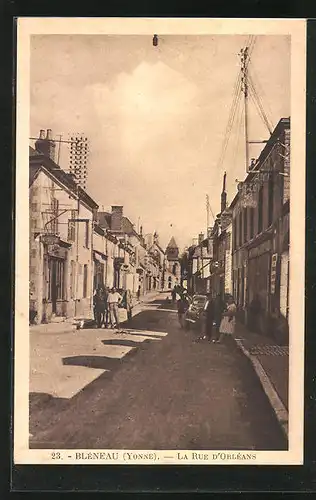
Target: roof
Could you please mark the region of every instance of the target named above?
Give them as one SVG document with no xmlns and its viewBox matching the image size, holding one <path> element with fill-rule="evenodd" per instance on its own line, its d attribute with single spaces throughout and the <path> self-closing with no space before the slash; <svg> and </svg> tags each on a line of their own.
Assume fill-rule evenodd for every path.
<svg viewBox="0 0 316 500">
<path fill-rule="evenodd" d="M 83 188 L 76 183 L 71 175 L 67 173 L 57 164 L 50 158 L 31 147 L 29 147 L 29 186 L 31 186 L 37 176 L 39 171 L 44 167 L 49 173 L 49 174 L 71 191 L 75 194 L 79 194 L 80 199 L 87 204 L 90 208 L 97 209 L 98 205 L 88 194 Z"/>
<path fill-rule="evenodd" d="M 134 226 L 130 220 L 127 217 L 123 216 L 122 219 L 122 230 L 120 231 L 113 231 L 116 233 L 122 233 L 130 235 L 132 234 L 135 235 L 139 237 L 138 233 L 135 231 Z M 111 220 L 112 214 L 108 212 L 98 212 L 97 216 L 99 225 L 103 228 L 110 229 L 111 231 Z"/>
<path fill-rule="evenodd" d="M 261 152 L 257 161 L 255 169 L 253 171 L 249 172 L 244 181 L 251 180 L 264 162 L 275 144 L 280 136 L 284 131 L 285 129 L 290 128 L 290 118 L 281 118 L 272 133 L 270 137 L 265 146 Z M 239 192 L 238 190 L 235 196 L 231 203 L 229 208 L 233 208 L 239 198 Z"/>
<path fill-rule="evenodd" d="M 124 215 L 122 218 L 122 229 L 125 234 L 133 234 L 138 236 L 137 232 L 135 231 L 133 223 L 126 217 Z"/>
<path fill-rule="evenodd" d="M 110 229 L 111 223 L 111 214 L 107 212 L 98 212 L 97 215 L 98 224 L 104 229 Z"/>
<path fill-rule="evenodd" d="M 179 248 L 173 236 L 172 237 L 168 245 L 167 244 L 167 249 L 171 248 L 178 249 L 179 249 Z"/>
</svg>

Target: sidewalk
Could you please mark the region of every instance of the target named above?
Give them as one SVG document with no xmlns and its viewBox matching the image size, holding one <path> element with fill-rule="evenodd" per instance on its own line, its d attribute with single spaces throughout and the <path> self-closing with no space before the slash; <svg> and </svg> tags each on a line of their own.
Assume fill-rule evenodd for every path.
<svg viewBox="0 0 316 500">
<path fill-rule="evenodd" d="M 236 327 L 235 340 L 238 346 L 251 361 L 265 391 L 280 423 L 285 433 L 287 434 L 288 420 L 288 394 L 289 372 L 289 351 L 288 346 L 279 345 L 270 337 L 263 335 L 250 332 L 243 324 L 237 323 Z"/>
</svg>

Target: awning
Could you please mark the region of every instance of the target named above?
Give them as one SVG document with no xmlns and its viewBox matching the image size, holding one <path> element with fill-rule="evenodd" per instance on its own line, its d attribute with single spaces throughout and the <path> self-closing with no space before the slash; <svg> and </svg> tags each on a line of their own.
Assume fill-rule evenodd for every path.
<svg viewBox="0 0 316 500">
<path fill-rule="evenodd" d="M 93 250 L 93 255 L 94 259 L 102 263 L 107 260 L 107 256 L 104 254 L 96 250 Z"/>
</svg>

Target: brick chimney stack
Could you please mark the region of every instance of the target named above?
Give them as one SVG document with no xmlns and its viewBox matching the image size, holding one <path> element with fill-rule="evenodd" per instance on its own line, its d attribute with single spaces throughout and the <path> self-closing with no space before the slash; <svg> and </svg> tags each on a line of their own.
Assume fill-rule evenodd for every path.
<svg viewBox="0 0 316 500">
<path fill-rule="evenodd" d="M 201 244 L 204 239 L 204 233 L 200 233 L 198 237 L 198 244 Z"/>
<path fill-rule="evenodd" d="M 123 210 L 123 206 L 112 206 L 111 219 L 111 230 L 116 231 L 122 231 L 122 226 Z"/>
<path fill-rule="evenodd" d="M 48 157 L 53 161 L 55 162 L 55 155 L 56 143 L 53 141 L 52 136 L 52 131 L 51 129 L 47 129 L 46 136 L 45 135 L 45 130 L 41 129 L 40 131 L 39 138 L 36 142 L 35 145 L 36 150 L 42 154 Z"/>
</svg>

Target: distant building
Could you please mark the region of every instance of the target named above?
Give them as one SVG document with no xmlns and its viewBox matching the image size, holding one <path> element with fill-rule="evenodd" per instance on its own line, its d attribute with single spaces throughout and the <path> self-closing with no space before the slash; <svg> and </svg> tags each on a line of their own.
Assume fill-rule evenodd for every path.
<svg viewBox="0 0 316 500">
<path fill-rule="evenodd" d="M 166 260 L 165 283 L 165 287 L 169 289 L 173 288 L 176 284 L 180 284 L 181 276 L 181 269 L 179 253 L 179 248 L 173 236 L 166 248 L 165 252 Z"/>
<path fill-rule="evenodd" d="M 151 270 L 147 285 L 149 290 L 153 289 L 156 290 L 164 288 L 165 274 L 166 269 L 165 260 L 165 253 L 161 246 L 160 246 L 158 233 L 156 231 L 154 234 L 150 234 L 146 235 L 147 246 L 146 246 Z"/>
</svg>

